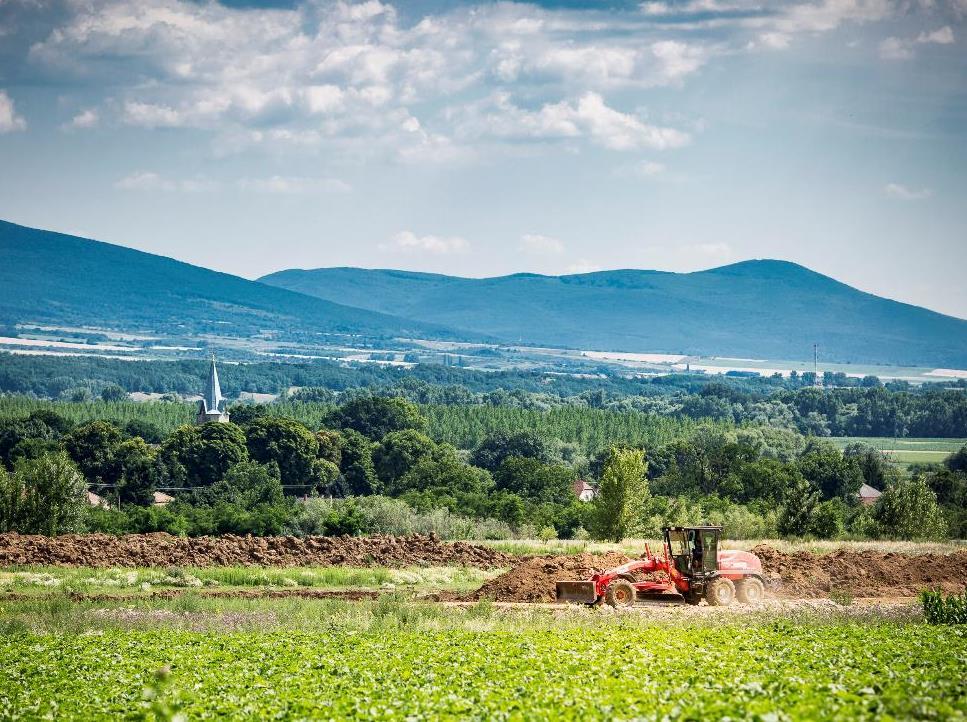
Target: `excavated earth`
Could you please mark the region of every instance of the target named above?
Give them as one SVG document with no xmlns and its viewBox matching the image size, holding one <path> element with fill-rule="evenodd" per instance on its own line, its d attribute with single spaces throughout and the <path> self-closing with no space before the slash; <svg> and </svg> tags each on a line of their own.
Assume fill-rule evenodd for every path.
<svg viewBox="0 0 967 722">
<path fill-rule="evenodd" d="M 443 542 L 435 535 L 352 537 L 267 537 L 233 536 L 183 538 L 162 533 L 115 536 L 102 534 L 74 534 L 51 537 L 0 533 L 0 566 L 21 565 L 39 565 L 73 567 L 266 566 L 284 567 L 303 566 L 467 566 L 487 569 L 511 566 L 512 557 L 489 548 L 464 542 Z"/>
<path fill-rule="evenodd" d="M 904 597 L 915 596 L 923 589 L 940 589 L 949 593 L 961 592 L 967 588 L 967 550 L 946 554 L 907 555 L 895 553 L 871 552 L 856 552 L 843 549 L 820 555 L 804 551 L 789 554 L 778 551 L 767 545 L 760 545 L 750 550 L 760 558 L 775 595 L 793 598 L 813 598 L 828 597 L 831 592 L 847 592 L 855 597 Z"/>
<path fill-rule="evenodd" d="M 939 588 L 947 592 L 961 592 L 967 584 L 967 550 L 947 555 L 936 554 L 909 555 L 841 550 L 822 555 L 805 552 L 786 554 L 761 544 L 752 550 L 762 561 L 770 592 L 775 596 L 796 599 L 827 599 L 831 593 L 847 593 L 855 598 L 913 597 L 926 588 Z M 526 559 L 504 574 L 489 581 L 476 591 L 459 599 L 467 601 L 488 598 L 498 602 L 554 602 L 556 581 L 588 579 L 593 573 L 627 562 L 628 557 L 614 553 L 600 556 L 586 554 L 552 557 L 537 557 Z"/>
</svg>

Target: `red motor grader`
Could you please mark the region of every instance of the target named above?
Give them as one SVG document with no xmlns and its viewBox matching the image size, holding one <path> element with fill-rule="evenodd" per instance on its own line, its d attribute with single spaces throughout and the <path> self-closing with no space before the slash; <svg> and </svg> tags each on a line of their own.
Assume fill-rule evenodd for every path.
<svg viewBox="0 0 967 722">
<path fill-rule="evenodd" d="M 688 603 L 697 604 L 703 599 L 713 606 L 727 606 L 737 598 L 741 603 L 756 603 L 762 600 L 765 588 L 760 559 L 750 552 L 718 549 L 722 526 L 670 527 L 664 529 L 664 554 L 653 554 L 646 544 L 644 557 L 593 575 L 589 580 L 556 582 L 557 601 L 591 604 L 606 603 L 612 606 L 632 606 L 639 595 L 678 592 Z M 664 580 L 639 580 L 642 576 L 663 573 Z"/>
</svg>

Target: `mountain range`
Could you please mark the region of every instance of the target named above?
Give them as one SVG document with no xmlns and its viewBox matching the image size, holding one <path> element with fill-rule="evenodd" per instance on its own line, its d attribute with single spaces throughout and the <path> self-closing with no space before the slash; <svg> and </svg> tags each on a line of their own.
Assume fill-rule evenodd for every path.
<svg viewBox="0 0 967 722">
<path fill-rule="evenodd" d="M 810 359 L 814 343 L 819 343 L 826 361 L 967 367 L 967 321 L 868 294 L 791 262 L 755 259 L 691 274 L 640 270 L 620 270 L 561 276 L 518 274 L 495 278 L 473 279 L 404 271 L 337 268 L 280 271 L 258 279 L 264 283 L 374 311 L 387 312 L 468 332 L 482 333 L 511 342 L 587 349 L 782 359 Z"/>
<path fill-rule="evenodd" d="M 494 342 L 615 351 L 795 360 L 811 357 L 813 343 L 820 344 L 824 360 L 845 363 L 967 368 L 967 321 L 869 294 L 790 262 L 758 259 L 693 273 L 621 270 L 561 276 L 526 274 L 477 279 L 405 271 L 332 268 L 281 271 L 253 281 L 127 248 L 0 221 L 0 324 L 29 322 L 105 328 L 168 335 L 264 336 L 281 340 L 320 341 L 326 334 L 349 333 L 372 337 L 405 337 Z"/>
<path fill-rule="evenodd" d="M 0 221 L 0 321 L 11 325 L 22 322 L 96 327 L 173 336 L 209 334 L 240 337 L 262 335 L 289 340 L 318 338 L 319 334 L 346 333 L 386 336 L 411 335 L 451 338 L 449 329 L 360 308 L 352 307 L 124 247 Z"/>
</svg>

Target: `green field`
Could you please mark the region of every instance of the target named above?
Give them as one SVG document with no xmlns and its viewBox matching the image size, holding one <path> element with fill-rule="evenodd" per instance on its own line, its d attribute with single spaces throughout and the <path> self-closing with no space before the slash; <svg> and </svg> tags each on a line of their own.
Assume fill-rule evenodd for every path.
<svg viewBox="0 0 967 722">
<path fill-rule="evenodd" d="M 862 443 L 881 450 L 897 463 L 904 466 L 916 463 L 942 463 L 946 457 L 955 452 L 967 444 L 967 439 L 929 438 L 858 437 L 833 437 L 829 439 L 841 449 L 852 443 Z"/>
<path fill-rule="evenodd" d="M 962 718 L 967 712 L 967 629 L 904 623 L 861 624 L 776 621 L 747 624 L 659 624 L 614 617 L 581 625 L 521 624 L 518 629 L 474 628 L 471 615 L 464 625 L 442 630 L 411 629 L 397 620 L 365 630 L 194 632 L 175 629 L 111 630 L 88 634 L 6 634 L 0 638 L 0 719 L 171 719 L 178 711 L 187 719 L 226 717 L 237 719 L 508 720 L 753 719 L 757 720 L 816 719 Z M 155 683 L 155 671 L 166 668 L 167 678 Z"/>
</svg>

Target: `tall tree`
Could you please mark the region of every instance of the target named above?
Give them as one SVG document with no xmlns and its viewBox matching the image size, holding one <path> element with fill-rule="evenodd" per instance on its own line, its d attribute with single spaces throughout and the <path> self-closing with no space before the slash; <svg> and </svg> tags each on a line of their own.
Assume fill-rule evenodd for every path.
<svg viewBox="0 0 967 722">
<path fill-rule="evenodd" d="M 75 464 L 65 452 L 60 452 L 33 459 L 19 459 L 12 474 L 0 468 L 0 530 L 31 534 L 52 535 L 80 531 L 86 500 L 86 486 L 83 477 Z"/>
<path fill-rule="evenodd" d="M 613 448 L 604 466 L 595 503 L 594 532 L 600 538 L 618 542 L 642 528 L 650 494 L 646 475 L 647 467 L 642 450 Z"/>
<path fill-rule="evenodd" d="M 350 401 L 333 411 L 329 419 L 329 425 L 339 428 L 355 430 L 374 441 L 380 441 L 387 433 L 409 429 L 424 432 L 428 424 L 416 405 L 402 398 L 394 397 L 364 396 Z"/>
</svg>

